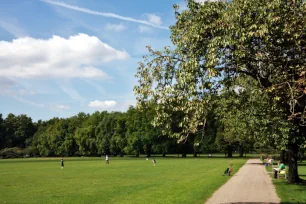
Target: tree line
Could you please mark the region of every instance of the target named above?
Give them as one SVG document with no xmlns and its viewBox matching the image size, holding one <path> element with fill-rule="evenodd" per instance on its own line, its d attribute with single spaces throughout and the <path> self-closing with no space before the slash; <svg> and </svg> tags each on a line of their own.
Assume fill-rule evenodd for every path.
<svg viewBox="0 0 306 204">
<path fill-rule="evenodd" d="M 164 155 L 169 154 L 179 154 L 184 157 L 187 153 L 196 156 L 201 153 L 205 153 L 224 152 L 227 156 L 231 157 L 233 151 L 239 151 L 241 157 L 245 151 L 251 151 L 256 147 L 260 147 L 246 135 L 239 137 L 234 133 L 226 129 L 220 115 L 220 110 L 217 108 L 209 113 L 206 123 L 199 127 L 196 133 L 192 134 L 184 141 L 178 141 L 178 138 L 168 135 L 164 132 L 162 127 L 154 127 L 152 123 L 155 116 L 155 105 L 151 105 L 144 110 L 132 106 L 125 112 L 95 112 L 91 114 L 87 114 L 82 112 L 74 116 L 67 118 L 54 118 L 44 121 L 40 120 L 34 123 L 28 115 L 20 115 L 8 114 L 5 119 L 0 113 L 0 156 L 4 157 L 31 156 L 97 156 L 109 154 L 122 156 L 126 154 L 132 154 L 138 156 L 141 154 L 145 154 L 149 157 L 152 153 Z M 181 118 L 180 113 L 173 116 L 171 127 L 174 132 L 181 132 L 179 125 Z M 219 103 L 224 103 L 221 96 L 218 96 Z M 216 107 L 222 108 L 221 106 L 216 103 Z M 232 94 L 237 95 L 234 91 Z"/>
<path fill-rule="evenodd" d="M 182 110 L 174 111 L 175 107 L 167 112 L 169 117 L 159 125 L 153 124 L 159 114 L 164 114 L 163 110 L 155 110 L 162 104 L 154 103 L 147 103 L 136 107 L 130 106 L 126 112 L 95 112 L 91 114 L 81 113 L 68 118 L 53 118 L 49 120 L 33 122 L 30 116 L 9 114 L 5 118 L 0 114 L 0 156 L 4 157 L 29 156 L 99 156 L 107 154 L 122 156 L 126 154 L 135 155 L 146 154 L 149 158 L 152 153 L 166 156 L 166 154 L 179 154 L 184 158 L 187 153 L 196 156 L 202 153 L 224 152 L 225 156 L 232 157 L 233 152 L 238 152 L 241 157 L 247 152 L 260 151 L 259 148 L 286 150 L 286 141 L 282 138 L 290 132 L 290 126 L 287 121 L 280 116 L 278 111 L 272 110 L 264 93 L 251 91 L 255 84 L 248 78 L 239 77 L 236 83 L 240 82 L 239 89 L 225 87 L 217 92 L 210 95 L 211 106 L 208 112 L 203 117 L 203 122 L 198 125 L 196 130 L 183 139 L 179 135 L 184 132 L 183 126 L 186 115 Z"/>
</svg>

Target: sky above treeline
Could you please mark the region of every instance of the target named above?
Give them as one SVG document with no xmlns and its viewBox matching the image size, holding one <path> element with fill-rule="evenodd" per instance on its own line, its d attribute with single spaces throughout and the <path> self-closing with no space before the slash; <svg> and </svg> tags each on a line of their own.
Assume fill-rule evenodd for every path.
<svg viewBox="0 0 306 204">
<path fill-rule="evenodd" d="M 173 4 L 180 4 L 183 9 L 185 5 L 184 0 L 59 0 L 0 0 L 0 112 L 6 117 L 7 113 L 26 114 L 36 120 L 41 119 L 45 120 L 55 117 L 70 117 L 80 112 L 91 113 L 95 111 L 126 111 L 129 106 L 136 103 L 133 89 L 137 81 L 134 76 L 138 66 L 138 62 L 142 60 L 142 56 L 147 52 L 145 46 L 150 45 L 154 48 L 161 49 L 165 46 L 171 45 L 169 26 L 175 23 Z"/>
</svg>

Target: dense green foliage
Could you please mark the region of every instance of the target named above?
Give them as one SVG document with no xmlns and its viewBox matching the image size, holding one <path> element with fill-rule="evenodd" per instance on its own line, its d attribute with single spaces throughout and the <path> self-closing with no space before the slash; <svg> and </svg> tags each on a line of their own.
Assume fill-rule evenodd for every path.
<svg viewBox="0 0 306 204">
<path fill-rule="evenodd" d="M 17 116 L 10 114 L 2 120 L 1 128 L 3 128 L 0 135 L 1 141 L 0 157 L 5 158 L 9 158 L 29 156 L 89 156 L 110 154 L 114 155 L 135 154 L 133 155 L 145 154 L 149 157 L 152 153 L 159 153 L 165 155 L 171 153 L 179 154 L 194 153 L 194 155 L 201 152 L 212 153 L 224 149 L 217 149 L 215 142 L 217 126 L 214 126 L 215 120 L 213 116 L 209 122 L 213 127 L 207 129 L 207 133 L 204 139 L 200 141 L 196 140 L 196 137 L 191 137 L 183 144 L 178 144 L 176 139 L 162 134 L 161 128 L 156 128 L 151 124 L 154 113 L 150 107 L 145 111 L 141 111 L 131 106 L 126 112 L 96 112 L 92 114 L 79 113 L 78 115 L 68 118 L 53 118 L 47 121 L 32 122 L 31 118 L 24 115 Z"/>
<path fill-rule="evenodd" d="M 203 1 L 199 2 L 191 0 L 187 4 L 187 9 L 180 11 L 175 4 L 176 23 L 171 28 L 171 39 L 174 46 L 173 50 L 167 47 L 162 51 L 157 51 L 149 47 L 150 54 L 144 57 L 144 62 L 140 62 L 137 74 L 138 84 L 135 88 L 139 108 L 144 109 L 148 103 L 156 103 L 154 123 L 155 127 L 161 127 L 163 132 L 183 140 L 197 132 L 205 123 L 209 112 L 213 109 L 216 98 L 222 97 L 217 101 L 219 110 L 215 113 L 219 118 L 224 134 L 220 134 L 219 141 L 231 148 L 231 142 L 243 143 L 251 137 L 254 142 L 261 144 L 270 143 L 280 149 L 287 149 L 289 157 L 289 183 L 300 182 L 297 171 L 297 154 L 300 147 L 306 142 L 306 128 L 305 124 L 306 112 L 306 70 L 306 2 L 302 0 L 244 0 L 222 1 Z M 242 89 L 241 94 L 231 94 L 230 90 L 237 90 Z M 172 125 L 175 121 L 179 128 L 173 129 Z"/>
<path fill-rule="evenodd" d="M 10 114 L 4 119 L 1 113 L 0 116 L 0 149 L 4 148 L 5 147 L 19 147 L 24 148 L 26 145 L 26 139 L 33 136 L 36 130 L 36 128 L 34 124 L 33 123 L 31 118 L 25 115 L 21 115 L 17 116 Z"/>
<path fill-rule="evenodd" d="M 92 158 L 65 158 L 65 169 L 60 169 L 60 159 L 53 158 L 37 159 L 26 159 L 0 160 L 0 202 L 5 203 L 104 203 L 131 203 L 135 204 L 152 203 L 181 203 L 188 204 L 203 203 L 207 199 L 221 186 L 231 177 L 220 176 L 228 165 L 229 162 L 233 163 L 233 167 L 234 174 L 245 163 L 245 159 L 233 159 L 229 160 L 221 158 L 186 158 L 182 159 L 172 158 L 157 158 L 157 166 L 153 167 L 151 160 L 146 161 L 144 157 L 136 158 L 130 158 L 110 157 L 110 165 L 106 165 L 104 159 L 90 157 Z"/>
</svg>

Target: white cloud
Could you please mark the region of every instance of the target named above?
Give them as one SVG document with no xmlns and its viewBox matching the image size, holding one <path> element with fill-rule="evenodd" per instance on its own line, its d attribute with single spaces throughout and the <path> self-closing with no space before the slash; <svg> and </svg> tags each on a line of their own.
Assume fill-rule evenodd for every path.
<svg viewBox="0 0 306 204">
<path fill-rule="evenodd" d="M 139 32 L 142 33 L 151 33 L 152 31 L 152 29 L 151 28 L 146 26 L 140 25 L 139 28 Z"/>
<path fill-rule="evenodd" d="M 28 37 L 16 39 L 10 42 L 6 41 L 0 41 L 0 77 L 17 78 L 108 78 L 107 74 L 94 66 L 115 60 L 123 60 L 129 58 L 128 52 L 117 50 L 105 43 L 104 43 L 94 36 L 89 36 L 85 34 L 77 34 L 66 39 L 59 36 L 54 36 L 49 39 L 37 39 Z"/>
<path fill-rule="evenodd" d="M 61 110 L 69 110 L 71 107 L 67 105 L 56 105 L 55 108 Z"/>
<path fill-rule="evenodd" d="M 129 100 L 123 101 L 119 103 L 118 104 L 116 108 L 118 108 L 115 110 L 122 111 L 127 111 L 130 106 L 136 106 L 136 102 L 137 103 L 135 99 L 133 100 Z"/>
<path fill-rule="evenodd" d="M 98 101 L 100 100 L 93 100 L 95 101 L 90 101 L 88 105 L 88 107 L 97 109 L 98 110 L 108 110 L 115 107 L 117 103 L 116 101 L 112 100 Z"/>
<path fill-rule="evenodd" d="M 107 31 L 113 31 L 118 32 L 122 31 L 126 29 L 126 26 L 122 24 L 112 24 L 108 23 L 105 28 Z"/>
<path fill-rule="evenodd" d="M 160 26 L 162 23 L 161 17 L 154 14 L 147 14 L 148 21 L 153 24 L 156 25 Z"/>
<path fill-rule="evenodd" d="M 107 13 L 95 11 L 89 9 L 76 6 L 67 4 L 62 2 L 55 1 L 49 0 L 40 0 L 42 1 L 51 4 L 55 5 L 69 9 L 79 11 L 81 12 L 90 14 L 100 16 L 111 18 L 114 18 L 126 21 L 138 23 L 143 24 L 154 27 L 162 29 L 168 29 L 168 27 L 162 26 L 159 24 L 154 23 L 154 22 L 158 22 L 157 18 L 153 19 L 153 23 L 151 21 L 139 20 L 131 17 L 127 17 L 112 13 Z"/>
<path fill-rule="evenodd" d="M 119 102 L 114 100 L 108 100 L 102 101 L 96 100 L 89 102 L 88 107 L 95 109 L 93 110 L 97 110 L 101 111 L 103 110 L 112 111 L 127 111 L 127 109 L 131 106 L 135 106 L 136 104 L 136 100 L 134 99 L 132 100 L 119 100 Z"/>
</svg>

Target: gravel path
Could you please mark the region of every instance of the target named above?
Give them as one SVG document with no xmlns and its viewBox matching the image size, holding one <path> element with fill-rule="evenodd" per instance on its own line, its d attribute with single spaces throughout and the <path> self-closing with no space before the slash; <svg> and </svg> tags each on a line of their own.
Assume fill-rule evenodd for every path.
<svg viewBox="0 0 306 204">
<path fill-rule="evenodd" d="M 225 184 L 216 191 L 213 195 L 205 204 L 239 204 L 277 204 L 281 202 L 277 195 L 274 187 L 272 183 L 271 178 L 259 159 L 249 159 L 245 165 L 241 167 L 239 171 Z"/>
</svg>

